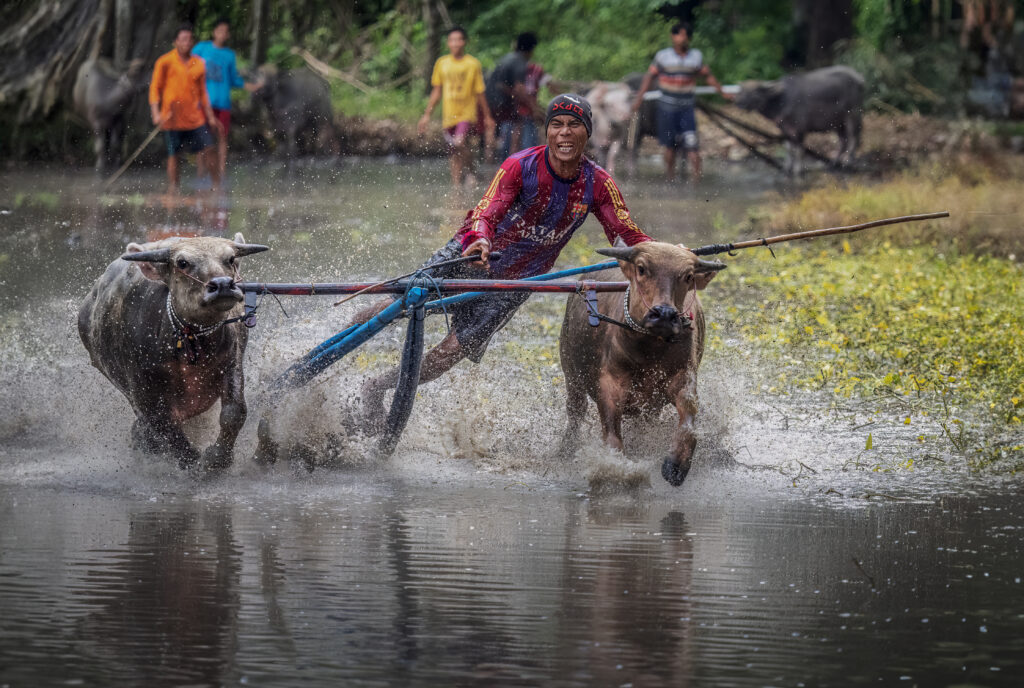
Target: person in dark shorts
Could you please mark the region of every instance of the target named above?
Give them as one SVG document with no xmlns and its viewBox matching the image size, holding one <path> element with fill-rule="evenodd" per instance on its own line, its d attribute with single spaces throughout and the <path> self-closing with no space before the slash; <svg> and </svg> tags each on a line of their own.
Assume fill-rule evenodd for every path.
<svg viewBox="0 0 1024 688">
<path fill-rule="evenodd" d="M 480 255 L 480 261 L 441 268 L 430 274 L 442 278 L 520 279 L 548 272 L 565 245 L 591 212 L 597 216 L 610 243 L 620 239 L 628 245 L 653 240 L 635 225 L 616 185 L 608 173 L 582 154 L 592 131 L 590 104 L 581 95 L 563 94 L 553 99 L 546 110 L 546 145 L 533 147 L 511 155 L 502 163 L 479 203 L 469 212 L 453 238 L 423 265 L 429 265 L 460 256 Z M 424 356 L 420 380 L 426 383 L 440 376 L 465 357 L 477 363 L 482 359 L 492 335 L 508 323 L 529 293 L 492 293 L 449 308 L 451 329 L 447 336 Z M 397 368 L 367 382 L 362 389 L 368 432 L 381 430 L 384 418 L 383 400 L 386 391 L 395 386 L 398 378 Z M 388 298 L 357 313 L 352 322 L 365 322 L 393 302 Z M 500 260 L 489 261 L 491 251 L 501 251 Z"/>
<path fill-rule="evenodd" d="M 203 60 L 190 53 L 194 42 L 191 26 L 181 26 L 175 35 L 174 48 L 156 60 L 149 93 L 152 121 L 165 131 L 168 155 L 167 170 L 170 194 L 178 193 L 180 179 L 179 156 L 184 149 L 203 157 L 202 162 L 210 172 L 214 188 L 219 189 L 221 179 L 213 142 L 207 123 L 219 134 L 223 127 L 212 111 L 205 82 L 205 66 Z"/>
<path fill-rule="evenodd" d="M 676 163 L 676 151 L 681 147 L 686 153 L 694 181 L 700 180 L 702 169 L 695 111 L 695 91 L 698 78 L 703 78 L 725 98 L 731 100 L 732 96 L 724 93 L 720 84 L 703 61 L 702 52 L 689 46 L 693 31 L 688 24 L 678 23 L 672 27 L 672 46 L 658 51 L 645 75 L 633 105 L 634 113 L 640 109 L 644 93 L 650 89 L 653 82 L 657 77 L 660 93 L 657 110 L 657 128 L 659 141 L 663 147 L 667 179 L 674 180 Z"/>
</svg>

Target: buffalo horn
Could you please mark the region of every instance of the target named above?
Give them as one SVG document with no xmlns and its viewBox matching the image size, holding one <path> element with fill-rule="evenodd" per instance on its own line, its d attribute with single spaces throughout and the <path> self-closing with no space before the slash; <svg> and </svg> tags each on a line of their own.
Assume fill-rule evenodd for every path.
<svg viewBox="0 0 1024 688">
<path fill-rule="evenodd" d="M 270 250 L 268 246 L 255 244 L 235 244 L 235 253 L 236 257 L 241 257 L 265 251 Z"/>
<path fill-rule="evenodd" d="M 604 248 L 596 249 L 596 252 L 603 255 L 628 262 L 632 262 L 636 250 L 632 247 L 610 247 L 608 248 Z"/>
<path fill-rule="evenodd" d="M 698 259 L 698 265 L 699 271 L 716 271 L 727 268 L 726 264 L 720 262 L 703 260 L 704 259 Z"/>
<path fill-rule="evenodd" d="M 170 248 L 159 249 L 129 253 L 120 256 L 124 260 L 141 262 L 162 263 L 167 263 L 170 259 Z"/>
</svg>

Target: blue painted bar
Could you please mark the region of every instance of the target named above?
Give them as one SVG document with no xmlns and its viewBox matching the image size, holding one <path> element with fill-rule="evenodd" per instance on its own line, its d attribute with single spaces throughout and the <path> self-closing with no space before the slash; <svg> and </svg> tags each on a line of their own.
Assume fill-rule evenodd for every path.
<svg viewBox="0 0 1024 688">
<path fill-rule="evenodd" d="M 297 386 L 305 383 L 372 337 L 397 318 L 405 309 L 414 309 L 423 304 L 431 294 L 426 288 L 413 287 L 403 299 L 397 300 L 380 313 L 361 325 L 355 326 L 331 338 L 314 349 L 320 352 L 315 355 L 308 354 L 304 360 L 288 369 L 278 380 L 282 383 L 286 382 L 290 386 Z M 336 343 L 327 346 L 332 340 Z"/>
<path fill-rule="evenodd" d="M 355 324 L 336 334 L 315 347 L 302 357 L 307 361 L 320 354 L 327 349 L 335 345 L 358 328 L 361 324 Z"/>
</svg>

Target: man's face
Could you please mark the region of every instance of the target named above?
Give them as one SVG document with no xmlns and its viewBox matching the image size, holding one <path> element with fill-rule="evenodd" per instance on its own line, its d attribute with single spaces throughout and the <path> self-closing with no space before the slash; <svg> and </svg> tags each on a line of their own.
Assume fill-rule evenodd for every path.
<svg viewBox="0 0 1024 688">
<path fill-rule="evenodd" d="M 456 55 L 460 55 L 464 51 L 467 41 L 464 35 L 459 31 L 452 31 L 447 38 L 447 46 L 451 54 Z"/>
<path fill-rule="evenodd" d="M 177 51 L 182 54 L 187 54 L 190 52 L 193 45 L 193 35 L 191 31 L 183 30 L 178 32 L 174 45 Z"/>
<path fill-rule="evenodd" d="M 575 163 L 581 158 L 588 139 L 587 130 L 582 120 L 567 114 L 555 116 L 549 123 L 547 129 L 547 141 L 549 152 L 553 158 L 565 163 Z"/>
<path fill-rule="evenodd" d="M 228 24 L 222 23 L 214 27 L 212 34 L 214 41 L 221 44 L 226 43 L 230 37 L 230 30 Z"/>
<path fill-rule="evenodd" d="M 688 33 L 685 29 L 681 29 L 676 33 L 672 34 L 672 41 L 675 48 L 679 50 L 684 50 L 688 49 L 690 41 Z"/>
</svg>

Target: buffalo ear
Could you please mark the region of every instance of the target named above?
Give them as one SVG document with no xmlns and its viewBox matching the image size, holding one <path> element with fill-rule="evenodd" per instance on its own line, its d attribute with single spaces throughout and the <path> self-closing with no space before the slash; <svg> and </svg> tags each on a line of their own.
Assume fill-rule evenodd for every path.
<svg viewBox="0 0 1024 688">
<path fill-rule="evenodd" d="M 168 263 L 170 259 L 170 250 L 166 248 L 151 250 L 145 250 L 142 245 L 132 242 L 126 248 L 126 253 L 120 257 L 124 260 L 136 262 L 143 276 L 152 281 L 165 282 L 169 273 Z"/>
<path fill-rule="evenodd" d="M 704 290 L 710 282 L 719 271 L 728 267 L 724 263 L 699 259 L 694 270 L 694 276 L 697 290 Z"/>
</svg>

